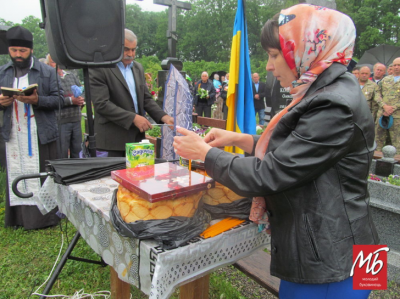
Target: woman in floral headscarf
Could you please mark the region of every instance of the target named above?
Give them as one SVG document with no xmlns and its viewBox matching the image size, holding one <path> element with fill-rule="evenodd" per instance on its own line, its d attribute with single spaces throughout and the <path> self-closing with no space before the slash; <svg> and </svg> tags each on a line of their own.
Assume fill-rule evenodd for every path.
<svg viewBox="0 0 400 299">
<path fill-rule="evenodd" d="M 217 181 L 241 195 L 254 198 L 249 219 L 259 224 L 270 224 L 271 240 L 271 274 L 281 279 L 280 298 L 368 298 L 369 290 L 353 290 L 353 282 L 350 274 L 353 263 L 353 244 L 377 244 L 379 240 L 371 216 L 368 205 L 367 177 L 374 150 L 374 123 L 366 102 L 353 75 L 349 74 L 346 67 L 351 58 L 355 39 L 355 28 L 351 19 L 342 13 L 325 8 L 306 4 L 300 4 L 284 10 L 273 19 L 268 21 L 262 29 L 261 42 L 269 57 L 266 68 L 279 80 L 282 87 L 288 87 L 293 97 L 291 104 L 274 117 L 261 137 L 212 129 L 203 141 L 193 133 L 180 128 L 178 132 L 187 136 L 175 137 L 174 147 L 179 155 L 186 158 L 204 160 L 207 173 Z M 255 157 L 239 158 L 216 148 L 223 146 L 237 146 Z"/>
</svg>

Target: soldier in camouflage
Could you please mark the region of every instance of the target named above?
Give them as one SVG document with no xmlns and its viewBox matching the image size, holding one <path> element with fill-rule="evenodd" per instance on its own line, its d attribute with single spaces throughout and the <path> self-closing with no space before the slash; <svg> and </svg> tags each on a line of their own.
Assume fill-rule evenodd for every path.
<svg viewBox="0 0 400 299">
<path fill-rule="evenodd" d="M 363 93 L 366 99 L 372 115 L 375 123 L 377 117 L 378 109 L 379 107 L 377 103 L 374 99 L 375 96 L 378 92 L 378 85 L 370 80 L 369 79 L 371 72 L 370 68 L 366 66 L 359 68 L 359 78 L 358 80 Z"/>
<path fill-rule="evenodd" d="M 377 62 L 373 67 L 373 72 L 372 81 L 378 84 L 384 77 L 386 73 L 386 67 L 384 64 Z"/>
<path fill-rule="evenodd" d="M 360 68 L 358 67 L 354 67 L 352 70 L 352 74 L 358 79 L 359 79 L 359 74 Z"/>
<path fill-rule="evenodd" d="M 389 144 L 393 145 L 396 149 L 400 150 L 400 57 L 393 60 L 393 75 L 390 75 L 382 79 L 378 84 L 379 95 L 374 98 L 379 107 L 376 123 L 376 134 L 377 150 L 380 151 L 383 146 L 387 145 L 387 139 Z M 394 121 L 392 127 L 387 130 L 379 126 L 379 118 L 383 115 L 387 116 L 392 115 Z"/>
<path fill-rule="evenodd" d="M 390 64 L 388 68 L 387 73 L 389 75 L 393 75 L 393 64 Z"/>
</svg>

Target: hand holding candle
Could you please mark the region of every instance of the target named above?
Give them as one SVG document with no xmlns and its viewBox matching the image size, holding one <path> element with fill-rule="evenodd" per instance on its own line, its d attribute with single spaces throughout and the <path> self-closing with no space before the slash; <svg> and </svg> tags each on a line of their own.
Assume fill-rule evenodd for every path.
<svg viewBox="0 0 400 299">
<path fill-rule="evenodd" d="M 175 136 L 174 139 L 173 145 L 176 153 L 183 158 L 195 160 L 200 160 L 204 161 L 207 153 L 211 148 L 211 146 L 204 142 L 202 138 L 193 132 L 177 126 L 177 132 L 184 136 Z"/>
</svg>

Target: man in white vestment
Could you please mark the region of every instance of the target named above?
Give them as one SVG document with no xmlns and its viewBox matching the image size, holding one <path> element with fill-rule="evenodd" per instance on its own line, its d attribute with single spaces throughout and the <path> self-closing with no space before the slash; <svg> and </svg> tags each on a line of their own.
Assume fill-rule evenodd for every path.
<svg viewBox="0 0 400 299">
<path fill-rule="evenodd" d="M 26 229 L 36 229 L 57 225 L 59 220 L 55 210 L 43 216 L 36 205 L 38 191 L 42 183 L 39 178 L 26 180 L 19 183 L 18 188 L 23 193 L 33 192 L 34 196 L 26 199 L 17 197 L 11 190 L 11 185 L 14 178 L 23 174 L 33 174 L 45 171 L 44 164 L 46 160 L 58 158 L 56 141 L 58 137 L 58 133 L 55 110 L 63 106 L 63 91 L 58 92 L 57 83 L 58 78 L 54 69 L 33 57 L 33 37 L 30 31 L 20 26 L 15 26 L 8 30 L 6 36 L 9 48 L 10 62 L 0 67 L 0 86 L 5 87 L 23 89 L 34 83 L 39 85 L 31 96 L 16 96 L 8 97 L 0 94 L 0 110 L 3 110 L 3 123 L 2 132 L 6 147 L 6 165 L 2 165 L 7 171 L 8 189 L 6 201 L 6 210 L 5 227 L 22 227 Z"/>
</svg>

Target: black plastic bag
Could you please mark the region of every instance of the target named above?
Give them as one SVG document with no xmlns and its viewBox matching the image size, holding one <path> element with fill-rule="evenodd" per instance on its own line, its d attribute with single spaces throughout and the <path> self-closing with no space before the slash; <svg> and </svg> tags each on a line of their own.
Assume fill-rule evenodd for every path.
<svg viewBox="0 0 400 299">
<path fill-rule="evenodd" d="M 119 234 L 125 237 L 128 237 L 140 239 L 154 239 L 160 242 L 165 249 L 173 249 L 185 243 L 191 239 L 201 234 L 207 227 L 211 220 L 211 216 L 202 207 L 201 201 L 193 217 L 184 217 L 176 216 L 158 220 L 140 220 L 130 223 L 126 223 L 121 216 L 117 204 L 117 188 L 113 195 L 110 213 L 110 218 L 113 225 Z"/>
<path fill-rule="evenodd" d="M 223 218 L 232 217 L 242 219 L 247 219 L 249 218 L 252 200 L 252 198 L 244 198 L 231 202 L 233 203 L 224 203 L 216 205 L 203 204 L 203 208 L 210 213 L 213 219 L 219 219 Z"/>
</svg>

